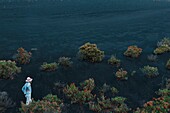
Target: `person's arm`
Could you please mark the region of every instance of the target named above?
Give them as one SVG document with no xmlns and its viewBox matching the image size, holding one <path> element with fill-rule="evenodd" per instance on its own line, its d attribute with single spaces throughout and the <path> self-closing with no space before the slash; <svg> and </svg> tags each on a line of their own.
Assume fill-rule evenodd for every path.
<svg viewBox="0 0 170 113">
<path fill-rule="evenodd" d="M 23 93 L 26 94 L 26 83 L 22 88 Z"/>
</svg>

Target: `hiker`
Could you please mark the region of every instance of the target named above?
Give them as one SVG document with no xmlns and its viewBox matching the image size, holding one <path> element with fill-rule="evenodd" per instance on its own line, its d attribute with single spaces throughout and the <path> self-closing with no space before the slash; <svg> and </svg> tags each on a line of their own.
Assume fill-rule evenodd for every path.
<svg viewBox="0 0 170 113">
<path fill-rule="evenodd" d="M 25 95 L 26 99 L 26 105 L 28 105 L 32 102 L 31 95 L 32 91 L 31 87 L 31 83 L 33 79 L 29 77 L 27 77 L 25 85 L 22 87 L 22 90 Z"/>
</svg>

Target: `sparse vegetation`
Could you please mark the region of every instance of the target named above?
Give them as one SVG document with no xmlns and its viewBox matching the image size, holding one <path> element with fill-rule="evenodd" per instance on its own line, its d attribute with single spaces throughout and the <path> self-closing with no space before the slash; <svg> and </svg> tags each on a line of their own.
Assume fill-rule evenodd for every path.
<svg viewBox="0 0 170 113">
<path fill-rule="evenodd" d="M 159 75 L 158 68 L 156 67 L 152 67 L 148 65 L 146 66 L 144 66 L 141 70 L 143 73 L 144 74 L 148 77 L 151 78 Z"/>
<path fill-rule="evenodd" d="M 169 52 L 170 50 L 170 38 L 163 38 L 162 40 L 157 43 L 157 47 L 154 51 L 154 54 L 162 54 L 166 52 Z"/>
<path fill-rule="evenodd" d="M 32 56 L 32 53 L 31 52 L 27 52 L 24 48 L 20 47 L 22 48 L 18 48 L 17 52 L 19 52 L 13 56 L 14 60 L 19 63 L 22 64 L 26 64 L 30 63 L 30 60 Z"/>
<path fill-rule="evenodd" d="M 71 67 L 73 63 L 71 60 L 71 58 L 67 57 L 61 57 L 58 59 L 58 63 L 60 66 L 67 67 Z"/>
<path fill-rule="evenodd" d="M 96 112 L 107 112 L 122 113 L 126 113 L 130 110 L 129 109 L 125 103 L 124 104 L 125 98 L 121 97 L 110 98 L 106 98 L 105 96 L 100 97 L 102 98 L 97 98 L 97 102 L 90 102 L 89 105 L 89 109 Z"/>
<path fill-rule="evenodd" d="M 125 103 L 126 98 L 117 96 L 115 97 L 111 97 L 111 98 L 105 96 L 105 92 L 107 91 L 111 91 L 113 95 L 114 96 L 118 93 L 118 90 L 114 87 L 111 88 L 109 85 L 104 84 L 102 87 L 103 88 L 99 90 L 103 92 L 104 93 L 101 93 L 97 99 L 97 101 L 93 101 L 89 102 L 89 109 L 95 112 L 100 112 L 104 113 L 102 112 L 107 113 L 105 112 L 109 113 L 111 112 L 118 113 L 126 113 L 130 110 Z"/>
<path fill-rule="evenodd" d="M 11 108 L 15 106 L 15 104 L 8 96 L 7 92 L 0 92 L 0 113 L 4 113 L 8 108 Z"/>
<path fill-rule="evenodd" d="M 116 75 L 116 77 L 120 80 L 127 80 L 128 78 L 127 74 L 128 72 L 124 70 L 122 68 L 118 70 L 115 75 Z"/>
<path fill-rule="evenodd" d="M 85 90 L 92 91 L 95 87 L 95 83 L 93 78 L 88 78 L 90 79 L 83 81 L 85 82 L 80 83 L 80 86 Z"/>
<path fill-rule="evenodd" d="M 61 101 L 56 95 L 49 94 L 42 99 L 43 100 L 34 101 L 28 105 L 25 105 L 22 101 L 21 103 L 21 107 L 20 109 L 21 113 L 61 113 L 61 108 L 63 105 L 62 99 Z"/>
<path fill-rule="evenodd" d="M 118 93 L 119 91 L 114 87 L 112 87 L 111 90 L 112 94 L 114 95 Z"/>
<path fill-rule="evenodd" d="M 105 82 L 102 87 L 101 87 L 99 91 L 100 93 L 101 94 L 102 94 L 110 90 L 110 89 L 111 88 L 109 84 L 108 86 Z"/>
<path fill-rule="evenodd" d="M 86 43 L 79 48 L 79 50 L 78 54 L 80 59 L 88 61 L 93 63 L 97 62 L 101 62 L 103 60 L 104 56 L 104 51 L 99 50 L 96 44 L 92 44 L 88 42 L 89 43 Z"/>
<path fill-rule="evenodd" d="M 147 57 L 149 61 L 153 62 L 157 61 L 157 55 L 150 54 L 152 55 L 148 55 L 148 57 Z"/>
<path fill-rule="evenodd" d="M 13 79 L 14 75 L 16 75 L 16 74 L 21 72 L 21 67 L 18 67 L 16 66 L 16 62 L 15 61 L 7 60 L 9 61 L 4 60 L 0 60 L 0 78 L 5 79 Z"/>
<path fill-rule="evenodd" d="M 90 78 L 77 85 L 74 83 L 69 84 L 58 82 L 54 84 L 58 92 L 54 92 L 57 93 L 62 94 L 63 100 L 66 98 L 70 101 L 65 101 L 70 107 L 73 104 L 77 104 L 81 106 L 81 108 L 84 106 L 89 105 L 89 109 L 95 112 L 108 113 L 126 113 L 130 111 L 128 107 L 125 102 L 127 99 L 121 96 L 117 96 L 119 92 L 117 88 L 113 87 L 105 83 L 104 83 L 102 87 L 96 88 L 95 82 L 93 78 Z M 33 100 L 30 105 L 26 105 L 21 101 L 21 107 L 20 109 L 21 113 L 62 113 L 63 101 L 56 95 L 49 94 L 42 99 L 37 101 Z M 160 96 L 152 99 L 144 104 L 143 103 L 143 107 L 135 109 L 134 113 L 170 113 L 170 80 L 167 78 L 166 84 L 166 88 L 160 88 L 156 93 Z M 29 63 L 32 56 L 32 52 L 27 52 L 24 48 L 20 48 L 16 51 L 19 52 L 13 57 L 16 61 L 6 60 L 0 60 L 0 79 L 13 79 L 15 75 L 21 72 L 21 67 L 17 67 L 17 63 L 21 64 L 25 64 Z M 93 63 L 102 61 L 104 57 L 104 51 L 99 50 L 96 44 L 86 43 L 80 47 L 78 54 L 82 61 L 83 60 L 88 61 Z M 49 63 L 45 62 L 41 65 L 40 69 L 43 71 L 53 71 L 57 70 L 59 66 L 66 68 L 67 67 L 71 67 L 73 63 L 69 57 L 60 57 L 57 62 Z M 154 62 L 157 61 L 157 54 L 161 54 L 170 51 L 170 38 L 165 38 L 157 44 L 157 48 L 155 49 L 153 54 L 147 56 L 148 61 Z M 4 113 L 8 109 L 15 105 L 6 92 L 0 92 L 0 113 Z M 134 58 L 138 58 L 142 52 L 142 48 L 133 45 L 128 47 L 128 48 L 124 53 L 125 56 Z M 145 76 L 146 75 L 149 78 L 155 77 L 159 75 L 159 71 L 157 67 L 153 67 L 148 65 L 141 68 L 141 70 Z M 127 80 L 130 74 L 132 77 L 136 72 L 135 70 L 130 73 L 122 68 L 118 68 L 115 75 L 118 80 Z M 122 61 L 113 54 L 107 62 L 113 66 L 119 67 Z M 170 70 L 170 58 L 166 64 L 166 68 Z M 164 76 L 162 76 L 162 87 L 164 84 Z M 127 65 L 125 60 L 122 64 L 122 66 Z M 116 81 L 117 83 L 121 83 L 120 81 Z M 132 58 L 127 60 L 132 61 Z M 69 71 L 73 69 L 68 70 L 63 71 Z M 87 63 L 83 63 L 86 65 Z M 161 56 L 160 59 L 161 61 Z M 61 78 L 56 78 L 59 79 Z"/>
<path fill-rule="evenodd" d="M 94 82 L 93 79 L 90 78 L 89 80 L 85 80 L 84 83 L 81 83 L 81 87 L 80 88 L 78 87 L 73 83 L 69 85 L 66 86 L 63 90 L 63 91 L 67 98 L 69 98 L 71 101 L 71 103 L 76 103 L 83 104 L 87 103 L 91 101 L 95 98 L 95 94 L 94 96 L 91 92 L 93 89 L 95 85 L 94 86 Z"/>
<path fill-rule="evenodd" d="M 58 68 L 58 64 L 56 62 L 52 63 L 49 63 L 45 62 L 41 65 L 40 69 L 43 71 L 54 71 Z"/>
<path fill-rule="evenodd" d="M 161 96 L 157 98 L 154 98 L 151 100 L 145 103 L 142 108 L 136 108 L 138 109 L 133 112 L 136 113 L 169 113 L 170 111 L 170 89 L 169 91 L 168 87 L 163 88 L 165 89 L 159 89 L 159 91 L 155 93 L 157 93 L 157 94 Z M 166 85 L 167 87 L 169 83 L 167 83 Z"/>
<path fill-rule="evenodd" d="M 112 55 L 110 59 L 108 60 L 108 64 L 111 64 L 112 66 L 117 65 L 115 66 L 119 67 L 121 62 L 119 59 L 117 59 L 115 55 Z"/>
<path fill-rule="evenodd" d="M 139 57 L 139 56 L 142 52 L 142 48 L 138 48 L 137 46 L 133 45 L 134 46 L 129 46 L 128 48 L 124 53 L 124 55 L 130 57 L 135 58 Z"/>
</svg>

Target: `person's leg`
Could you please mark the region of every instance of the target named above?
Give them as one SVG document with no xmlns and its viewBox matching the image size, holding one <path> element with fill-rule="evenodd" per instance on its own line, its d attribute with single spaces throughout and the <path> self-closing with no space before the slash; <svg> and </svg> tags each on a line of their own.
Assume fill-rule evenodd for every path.
<svg viewBox="0 0 170 113">
<path fill-rule="evenodd" d="M 31 104 L 29 103 L 32 102 L 31 98 L 31 94 L 30 94 L 26 96 L 26 105 L 27 105 Z"/>
<path fill-rule="evenodd" d="M 26 105 L 29 105 L 29 96 L 27 94 L 26 99 Z"/>
<path fill-rule="evenodd" d="M 31 95 L 30 93 L 29 103 L 30 102 L 31 103 L 32 102 Z"/>
</svg>

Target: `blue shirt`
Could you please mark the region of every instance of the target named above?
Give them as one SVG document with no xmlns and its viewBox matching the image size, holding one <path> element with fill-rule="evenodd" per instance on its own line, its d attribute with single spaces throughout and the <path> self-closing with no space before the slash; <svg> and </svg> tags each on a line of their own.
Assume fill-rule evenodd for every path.
<svg viewBox="0 0 170 113">
<path fill-rule="evenodd" d="M 24 86 L 22 88 L 23 93 L 27 96 L 28 95 L 30 95 L 32 91 L 31 87 L 31 83 L 27 82 L 26 82 Z"/>
</svg>

